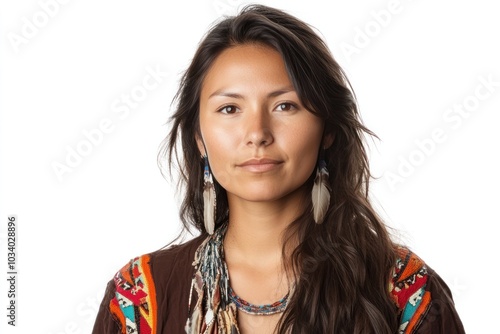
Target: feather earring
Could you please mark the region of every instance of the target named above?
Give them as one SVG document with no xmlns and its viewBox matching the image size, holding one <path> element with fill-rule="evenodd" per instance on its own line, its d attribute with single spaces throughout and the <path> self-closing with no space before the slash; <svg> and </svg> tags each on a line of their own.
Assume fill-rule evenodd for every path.
<svg viewBox="0 0 500 334">
<path fill-rule="evenodd" d="M 321 224 L 323 222 L 324 218 L 329 206 L 330 202 L 330 189 L 328 181 L 329 175 L 327 168 L 326 163 L 323 159 L 320 159 L 317 167 L 316 174 L 312 191 L 312 197 L 313 215 L 314 219 L 317 224 Z"/>
<path fill-rule="evenodd" d="M 216 196 L 215 189 L 211 173 L 210 172 L 208 162 L 208 158 L 205 154 L 204 159 L 205 163 L 204 168 L 204 185 L 203 189 L 204 211 L 204 225 L 207 232 L 211 235 L 213 234 L 215 226 L 215 220 Z"/>
</svg>

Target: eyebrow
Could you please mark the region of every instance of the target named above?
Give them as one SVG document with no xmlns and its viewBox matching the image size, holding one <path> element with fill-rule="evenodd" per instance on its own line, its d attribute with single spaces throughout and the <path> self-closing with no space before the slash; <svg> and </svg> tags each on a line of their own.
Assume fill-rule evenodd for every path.
<svg viewBox="0 0 500 334">
<path fill-rule="evenodd" d="M 217 90 L 208 97 L 208 99 L 209 99 L 215 96 L 221 96 L 230 97 L 238 99 L 244 99 L 244 96 L 240 94 L 226 91 L 220 89 L 218 90 Z M 270 92 L 267 96 L 268 98 L 275 97 L 289 92 L 293 92 L 296 90 L 292 87 L 286 87 Z"/>
</svg>

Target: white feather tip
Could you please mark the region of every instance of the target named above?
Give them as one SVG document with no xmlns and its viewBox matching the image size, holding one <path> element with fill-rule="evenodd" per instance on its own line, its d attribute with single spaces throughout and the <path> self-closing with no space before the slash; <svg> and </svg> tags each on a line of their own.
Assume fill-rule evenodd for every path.
<svg viewBox="0 0 500 334">
<path fill-rule="evenodd" d="M 328 184 L 328 171 L 324 168 L 318 168 L 312 191 L 312 195 L 313 215 L 314 219 L 317 224 L 321 224 L 322 223 L 329 206 L 330 200 L 330 192 Z"/>
<path fill-rule="evenodd" d="M 215 220 L 215 191 L 214 186 L 212 182 L 207 182 L 204 187 L 203 195 L 204 205 L 204 223 L 206 231 L 211 235 L 213 234 L 215 225 L 214 218 Z"/>
</svg>

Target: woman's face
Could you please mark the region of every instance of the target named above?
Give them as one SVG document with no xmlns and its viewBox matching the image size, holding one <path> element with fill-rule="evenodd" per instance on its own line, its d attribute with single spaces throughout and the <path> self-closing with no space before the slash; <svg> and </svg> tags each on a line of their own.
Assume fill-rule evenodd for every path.
<svg viewBox="0 0 500 334">
<path fill-rule="evenodd" d="M 319 147 L 321 143 L 324 123 L 302 106 L 286 71 L 281 55 L 273 49 L 264 45 L 247 44 L 233 47 L 225 50 L 214 61 L 203 82 L 200 99 L 200 124 L 202 139 L 198 138 L 198 145 L 202 154 L 207 153 L 211 171 L 214 177 L 227 192 L 229 201 L 236 199 L 257 202 L 279 200 L 302 190 L 305 183 L 315 169 Z"/>
</svg>

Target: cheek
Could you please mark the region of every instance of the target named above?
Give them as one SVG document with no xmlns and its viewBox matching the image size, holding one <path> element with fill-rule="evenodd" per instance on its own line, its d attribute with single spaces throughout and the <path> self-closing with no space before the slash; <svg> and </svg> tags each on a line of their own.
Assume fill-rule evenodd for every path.
<svg viewBox="0 0 500 334">
<path fill-rule="evenodd" d="M 230 153 L 238 151 L 235 146 L 238 141 L 236 131 L 228 131 L 216 126 L 210 126 L 205 128 L 202 127 L 203 138 L 207 152 L 211 171 L 213 175 L 221 185 L 227 182 L 228 178 L 227 174 L 234 158 Z"/>
<path fill-rule="evenodd" d="M 287 145 L 289 148 L 289 152 L 293 153 L 296 159 L 300 160 L 306 169 L 316 165 L 319 148 L 322 136 L 322 129 L 321 125 L 314 122 L 303 122 L 301 126 L 297 126 L 292 129 L 288 127 L 287 134 Z M 303 126 L 303 124 L 312 124 L 308 126 Z"/>
<path fill-rule="evenodd" d="M 215 124 L 211 124 L 210 126 L 206 126 L 202 131 L 204 141 L 210 158 L 215 159 L 219 157 L 222 153 L 223 158 L 227 158 L 231 151 L 226 151 L 231 148 L 234 150 L 237 144 L 239 139 L 239 133 L 241 132 L 234 129 L 229 129 L 225 127 L 219 126 Z"/>
</svg>

